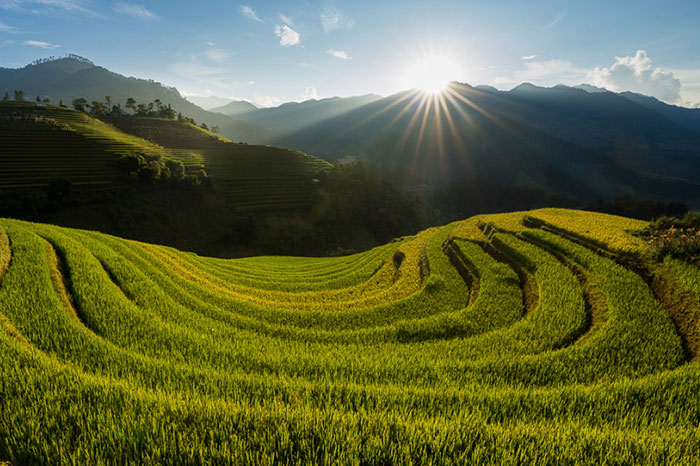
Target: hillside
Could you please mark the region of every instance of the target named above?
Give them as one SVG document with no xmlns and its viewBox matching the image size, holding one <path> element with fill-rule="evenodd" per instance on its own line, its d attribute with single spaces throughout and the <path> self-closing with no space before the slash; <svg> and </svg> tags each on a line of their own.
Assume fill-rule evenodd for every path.
<svg viewBox="0 0 700 466">
<path fill-rule="evenodd" d="M 4 149 L 0 158 L 0 188 L 28 188 L 47 185 L 52 179 L 65 178 L 77 186 L 87 185 L 109 187 L 126 181 L 118 163 L 120 157 L 137 155 L 155 159 L 163 158 L 181 161 L 192 175 L 202 168 L 213 179 L 216 189 L 228 196 L 233 205 L 240 209 L 261 209 L 274 211 L 309 207 L 314 186 L 313 177 L 330 165 L 326 162 L 302 153 L 281 148 L 233 143 L 227 139 L 191 124 L 174 120 L 135 117 L 109 118 L 107 123 L 80 112 L 52 105 L 38 107 L 32 102 L 0 103 L 0 143 Z"/>
<path fill-rule="evenodd" d="M 53 463 L 58 457 L 80 464 L 127 463 L 182 464 L 502 464 L 509 461 L 542 464 L 648 464 L 695 465 L 698 441 L 700 320 L 700 267 L 670 256 L 658 264 L 639 259 L 647 244 L 628 233 L 646 223 L 587 211 L 547 210 L 483 216 L 420 232 L 360 254 L 333 258 L 262 257 L 228 260 L 207 258 L 156 245 L 128 241 L 99 233 L 0 219 L 0 435 L 0 458 L 14 465 Z"/>
<path fill-rule="evenodd" d="M 124 105 L 129 97 L 141 102 L 150 102 L 158 98 L 165 105 L 169 104 L 177 111 L 209 126 L 218 126 L 227 137 L 238 141 L 255 142 L 263 140 L 266 134 L 265 130 L 218 113 L 209 112 L 188 101 L 176 89 L 154 81 L 124 76 L 101 67 L 82 57 L 70 56 L 41 62 L 16 69 L 0 68 L 0 93 L 8 92 L 12 94 L 14 90 L 21 89 L 31 98 L 37 95 L 50 98 L 53 103 L 62 101 L 69 106 L 73 98 L 85 98 L 88 102 L 105 100 L 105 96 L 110 96 L 113 103 Z"/>
<path fill-rule="evenodd" d="M 181 161 L 192 171 L 202 167 L 214 181 L 216 189 L 228 196 L 235 207 L 242 210 L 261 210 L 276 211 L 290 209 L 307 208 L 311 203 L 315 184 L 312 180 L 331 165 L 326 162 L 300 152 L 278 147 L 238 144 L 198 127 L 177 121 L 151 118 L 117 118 L 109 121 L 123 131 L 147 139 L 164 147 L 169 157 Z"/>
<path fill-rule="evenodd" d="M 0 155 L 0 189 L 15 188 L 28 188 L 47 185 L 52 179 L 64 178 L 76 185 L 110 186 L 122 182 L 124 175 L 118 165 L 119 157 L 138 154 L 155 159 L 167 155 L 163 148 L 143 139 L 124 133 L 109 125 L 83 113 L 51 105 L 38 107 L 32 102 L 0 102 L 0 145 L 3 149 Z"/>
</svg>

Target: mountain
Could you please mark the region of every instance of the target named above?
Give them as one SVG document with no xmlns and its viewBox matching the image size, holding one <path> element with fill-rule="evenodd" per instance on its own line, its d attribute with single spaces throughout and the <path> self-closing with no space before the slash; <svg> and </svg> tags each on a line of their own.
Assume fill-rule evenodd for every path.
<svg viewBox="0 0 700 466">
<path fill-rule="evenodd" d="M 16 69 L 0 68 L 0 93 L 8 92 L 11 96 L 15 89 L 22 89 L 31 100 L 37 95 L 43 98 L 48 97 L 55 103 L 62 101 L 69 106 L 73 98 L 84 97 L 90 102 L 97 100 L 104 101 L 106 96 L 110 96 L 114 104 L 124 104 L 130 96 L 143 104 L 158 99 L 165 104 L 170 104 L 177 111 L 188 117 L 195 119 L 199 123 L 206 123 L 209 127 L 218 126 L 222 134 L 234 140 L 254 143 L 269 137 L 263 129 L 218 113 L 209 112 L 182 97 L 176 88 L 166 86 L 155 81 L 123 76 L 96 65 L 88 59 L 72 55 L 62 58 L 38 61 L 24 67 Z"/>
<path fill-rule="evenodd" d="M 664 103 L 653 97 L 645 96 L 641 94 L 629 92 L 623 92 L 618 94 L 634 102 L 658 113 L 664 116 L 670 120 L 680 125 L 696 131 L 700 131 L 700 109 L 696 108 L 687 108 Z"/>
<path fill-rule="evenodd" d="M 599 87 L 590 84 L 584 83 L 580 84 L 572 87 L 586 91 L 590 93 L 606 92 L 610 92 L 607 89 Z"/>
<path fill-rule="evenodd" d="M 229 103 L 234 101 L 234 99 L 227 98 L 215 96 L 185 96 L 185 99 L 206 110 L 210 110 L 216 107 L 224 106 Z"/>
<path fill-rule="evenodd" d="M 221 113 L 225 115 L 238 117 L 251 112 L 258 110 L 258 107 L 249 102 L 245 101 L 232 101 L 222 106 L 218 106 L 210 109 L 212 112 Z"/>
<path fill-rule="evenodd" d="M 212 109 L 225 114 L 234 116 L 251 124 L 279 132 L 298 131 L 330 119 L 338 117 L 356 109 L 380 100 L 380 96 L 372 94 L 366 95 L 343 98 L 337 97 L 299 102 L 289 102 L 276 107 L 259 109 L 246 112 L 238 111 L 245 108 L 242 102 L 237 102 L 235 107 L 232 103 L 227 109 Z M 230 111 L 236 109 L 236 114 Z"/>
<path fill-rule="evenodd" d="M 329 159 L 340 159 L 347 156 L 358 157 L 382 165 L 409 184 L 436 187 L 474 176 L 482 176 L 499 183 L 536 187 L 580 201 L 612 197 L 627 194 L 648 198 L 700 203 L 700 133 L 624 96 L 610 92 L 595 93 L 564 86 L 549 88 L 523 84 L 510 91 L 496 91 L 453 82 L 445 95 L 436 97 L 416 91 L 407 91 L 384 98 L 279 138 L 274 143 L 290 146 Z"/>
</svg>

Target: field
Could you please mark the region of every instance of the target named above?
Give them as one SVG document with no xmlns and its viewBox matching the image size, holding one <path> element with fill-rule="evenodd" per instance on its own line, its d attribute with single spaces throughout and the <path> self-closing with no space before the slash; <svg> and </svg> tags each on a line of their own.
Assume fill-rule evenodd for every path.
<svg viewBox="0 0 700 466">
<path fill-rule="evenodd" d="M 679 287 L 670 294 L 684 297 L 682 306 L 664 297 L 644 266 L 629 259 L 640 245 L 626 230 L 643 222 L 593 213 L 548 209 L 478 218 L 426 230 L 363 253 L 337 258 L 265 257 L 226 260 L 203 257 L 165 247 L 124 240 L 99 233 L 5 219 L 0 222 L 0 458 L 13 464 L 588 464 L 698 464 L 700 447 L 700 372 L 697 360 L 700 325 L 700 268 L 675 258 L 653 266 L 653 272 Z"/>
<path fill-rule="evenodd" d="M 37 108 L 34 103 L 0 103 L 0 189 L 46 187 L 53 179 L 64 178 L 81 187 L 109 187 L 124 181 L 116 162 L 123 155 L 143 154 L 148 156 L 169 158 L 183 162 L 189 174 L 204 169 L 214 181 L 214 187 L 227 196 L 235 207 L 241 210 L 281 210 L 305 208 L 311 203 L 314 184 L 312 180 L 316 174 L 329 167 L 328 163 L 303 153 L 277 147 L 237 144 L 198 127 L 176 121 L 151 118 L 121 118 L 112 120 L 110 124 L 91 117 L 85 113 L 50 105 L 45 108 Z"/>
<path fill-rule="evenodd" d="M 216 189 L 228 196 L 240 210 L 281 210 L 307 207 L 310 203 L 314 184 L 312 180 L 316 174 L 329 167 L 328 163 L 303 153 L 284 148 L 234 143 L 209 131 L 190 124 L 169 120 L 150 118 L 121 118 L 112 122 L 121 130 L 156 143 L 167 149 L 169 157 L 183 162 L 190 172 L 203 168 L 215 181 Z"/>
</svg>

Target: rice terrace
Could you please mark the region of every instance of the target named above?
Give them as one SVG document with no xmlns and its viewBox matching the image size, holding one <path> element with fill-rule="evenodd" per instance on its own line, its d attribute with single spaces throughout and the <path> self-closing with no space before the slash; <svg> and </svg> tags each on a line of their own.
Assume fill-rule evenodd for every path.
<svg viewBox="0 0 700 466">
<path fill-rule="evenodd" d="M 700 137 L 700 65 L 687 43 L 700 43 L 696 3 L 680 0 L 660 16 L 654 7 L 624 0 L 615 5 L 545 1 L 535 6 L 503 1 L 314 2 L 261 4 L 120 2 L 18 0 L 0 3 L 0 465 L 700 465 Z M 74 54 L 46 57 L 44 52 L 71 47 L 121 72 Z"/>
</svg>

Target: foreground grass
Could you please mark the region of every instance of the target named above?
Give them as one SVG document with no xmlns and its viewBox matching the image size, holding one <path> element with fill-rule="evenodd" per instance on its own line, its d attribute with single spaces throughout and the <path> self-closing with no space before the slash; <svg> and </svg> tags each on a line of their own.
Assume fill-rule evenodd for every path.
<svg viewBox="0 0 700 466">
<path fill-rule="evenodd" d="M 22 464 L 697 464 L 700 447 L 700 371 L 684 351 L 684 336 L 641 276 L 599 250 L 631 252 L 637 247 L 628 237 L 629 220 L 560 210 L 510 214 L 469 220 L 430 230 L 360 254 L 337 258 L 264 257 L 233 260 L 212 259 L 96 233 L 0 219 L 0 458 Z M 668 262 L 690 293 L 697 293 L 698 269 L 688 263 Z M 521 223 L 526 216 L 542 219 L 546 228 L 528 228 Z"/>
</svg>

